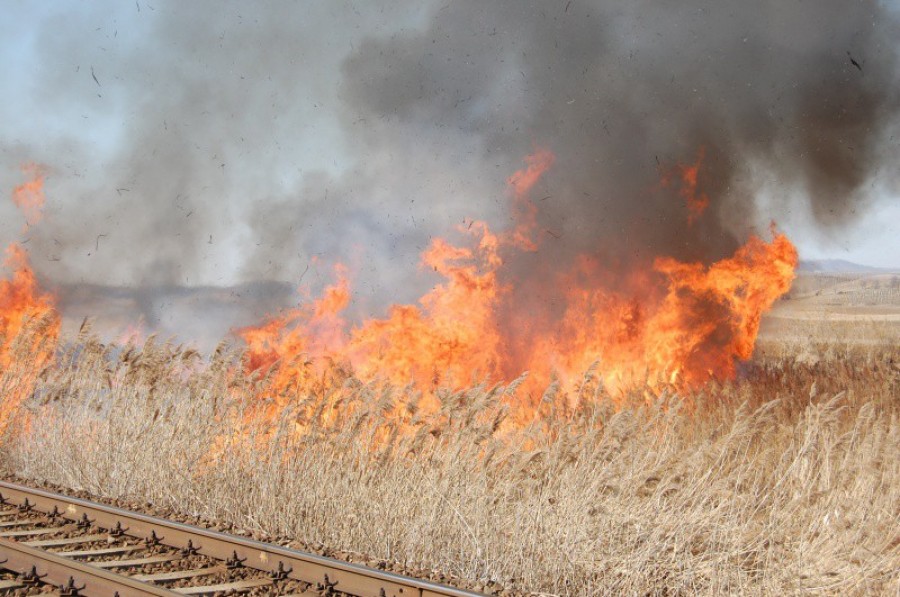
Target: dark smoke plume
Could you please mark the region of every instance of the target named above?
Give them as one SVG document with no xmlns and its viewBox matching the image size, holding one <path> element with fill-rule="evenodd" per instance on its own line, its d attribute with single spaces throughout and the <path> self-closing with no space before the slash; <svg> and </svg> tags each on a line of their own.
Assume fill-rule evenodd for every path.
<svg viewBox="0 0 900 597">
<path fill-rule="evenodd" d="M 876 2 L 684 2 L 664 5 L 648 1 L 619 3 L 574 1 L 552 2 L 452 2 L 435 11 L 426 31 L 370 40 L 345 64 L 347 98 L 360 113 L 376 118 L 388 115 L 408 128 L 464 130 L 481 139 L 484 155 L 509 167 L 535 143 L 547 145 L 558 157 L 539 208 L 547 228 L 566 238 L 567 250 L 597 248 L 618 253 L 670 254 L 680 258 L 709 260 L 731 252 L 754 221 L 754 197 L 761 179 L 777 178 L 786 202 L 798 189 L 809 202 L 815 223 L 826 228 L 849 223 L 866 205 L 865 187 L 885 170 L 896 170 L 897 142 L 888 145 L 885 130 L 896 121 L 900 101 L 897 54 L 900 29 L 895 15 Z M 708 214 L 689 227 L 685 208 L 672 189 L 659 188 L 660 164 L 693 162 L 700 147 L 705 151 L 699 183 L 713 202 Z"/>
</svg>

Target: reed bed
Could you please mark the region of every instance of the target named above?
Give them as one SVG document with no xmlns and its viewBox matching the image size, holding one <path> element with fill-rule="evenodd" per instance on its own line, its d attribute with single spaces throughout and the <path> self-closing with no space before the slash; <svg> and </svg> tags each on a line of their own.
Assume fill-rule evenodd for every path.
<svg viewBox="0 0 900 597">
<path fill-rule="evenodd" d="M 333 370 L 308 391 L 276 396 L 266 394 L 267 377 L 243 374 L 241 352 L 223 345 L 210 356 L 151 338 L 140 346 L 105 345 L 86 329 L 59 349 L 52 364 L 41 369 L 24 400 L 15 399 L 34 342 L 21 342 L 16 366 L 0 374 L 3 413 L 9 422 L 2 437 L 2 465 L 7 473 L 115 498 L 138 500 L 277 536 L 283 536 L 416 569 L 437 570 L 459 584 L 489 592 L 524 592 L 561 595 L 898 594 L 900 587 L 900 357 L 894 348 L 797 361 L 774 350 L 740 370 L 737 380 L 685 396 L 654 383 L 611 397 L 596 370 L 588 371 L 575 397 L 549 387 L 538 414 L 525 422 L 515 419 L 517 383 L 436 390 L 429 409 L 415 389 L 359 381 L 349 371 Z"/>
</svg>

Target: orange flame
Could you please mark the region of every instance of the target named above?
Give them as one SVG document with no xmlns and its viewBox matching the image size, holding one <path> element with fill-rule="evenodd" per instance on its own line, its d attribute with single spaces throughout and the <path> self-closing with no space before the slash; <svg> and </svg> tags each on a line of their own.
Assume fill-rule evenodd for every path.
<svg viewBox="0 0 900 597">
<path fill-rule="evenodd" d="M 701 147 L 698 152 L 696 161 L 689 165 L 678 164 L 675 169 L 680 179 L 679 196 L 684 200 L 688 213 L 688 224 L 692 225 L 705 211 L 709 205 L 709 198 L 707 194 L 698 191 L 698 178 L 705 156 L 705 148 Z M 672 172 L 668 172 L 662 178 L 663 186 L 668 186 L 672 184 Z"/>
<path fill-rule="evenodd" d="M 51 295 L 41 292 L 27 258 L 27 254 L 22 247 L 14 244 L 7 248 L 4 266 L 14 271 L 11 278 L 0 280 L 0 367 L 5 373 L 4 395 L 0 399 L 0 434 L 7 429 L 12 415 L 22 401 L 32 394 L 37 378 L 41 371 L 52 359 L 59 333 L 60 321 L 54 310 L 54 301 Z M 30 327 L 42 323 L 41 327 Z"/>
<path fill-rule="evenodd" d="M 517 405 L 525 418 L 537 405 L 537 398 L 555 377 L 565 391 L 572 390 L 583 373 L 598 361 L 606 388 L 613 390 L 661 378 L 682 388 L 695 388 L 711 379 L 726 379 L 734 375 L 736 362 L 751 355 L 762 313 L 790 287 L 797 261 L 797 250 L 783 234 L 774 234 L 770 243 L 754 236 L 730 258 L 709 265 L 682 262 L 659 256 L 647 271 L 637 270 L 626 280 L 612 280 L 596 260 L 582 255 L 546 285 L 559 291 L 564 310 L 557 320 L 531 325 L 532 314 L 514 300 L 509 288 L 499 281 L 506 258 L 518 251 L 534 251 L 537 214 L 527 195 L 555 160 L 551 152 L 539 149 L 507 182 L 513 197 L 516 224 L 512 232 L 496 235 L 481 221 L 459 229 L 471 239 L 460 247 L 437 237 L 423 255 L 421 264 L 444 279 L 414 305 L 392 305 L 384 319 L 368 319 L 353 327 L 340 315 L 350 301 L 350 284 L 345 267 L 336 267 L 337 282 L 318 299 L 255 327 L 238 331 L 247 344 L 247 366 L 252 370 L 274 368 L 272 394 L 286 396 L 298 390 L 308 391 L 321 376 L 349 370 L 363 380 L 383 379 L 398 385 L 413 383 L 426 397 L 440 385 L 457 386 L 479 380 L 502 381 L 529 371 Z M 682 168 L 682 196 L 697 197 L 697 174 L 703 158 L 702 150 L 695 165 Z M 709 199 L 704 199 L 692 213 L 701 213 Z M 515 329 L 501 322 L 520 321 Z M 514 345 L 528 347 L 525 351 L 509 349 Z"/>
<path fill-rule="evenodd" d="M 565 384 L 572 385 L 593 363 L 598 362 L 606 387 L 613 390 L 635 383 L 651 382 L 660 378 L 684 388 L 695 388 L 712 379 L 729 379 L 735 374 L 735 362 L 751 357 L 762 313 L 789 289 L 797 262 L 797 250 L 783 234 L 778 234 L 770 244 L 754 236 L 731 257 L 706 267 L 699 263 L 683 263 L 668 257 L 656 258 L 652 272 L 638 274 L 624 284 L 628 291 L 578 287 L 573 281 L 593 276 L 602 277 L 595 262 L 583 256 L 572 272 L 561 275 L 559 285 L 570 288 L 566 296 L 567 307 L 555 338 L 534 338 L 528 364 L 543 385 L 553 372 Z"/>
<path fill-rule="evenodd" d="M 38 223 L 42 218 L 45 199 L 43 189 L 44 184 L 43 173 L 44 169 L 38 164 L 30 163 L 22 166 L 23 173 L 30 175 L 32 179 L 15 187 L 12 196 L 13 203 L 22 211 L 25 216 L 27 226 L 32 226 Z"/>
<path fill-rule="evenodd" d="M 5 267 L 13 272 L 10 279 L 0 279 L 0 367 L 9 386 L 3 388 L 4 395 L 0 397 L 0 433 L 8 427 L 11 415 L 20 403 L 32 393 L 38 374 L 52 359 L 60 329 L 60 320 L 54 309 L 54 299 L 52 295 L 42 292 L 29 263 L 27 253 L 21 245 L 11 244 L 6 250 Z M 40 218 L 41 209 L 44 203 L 43 184 L 40 167 L 31 164 L 23 167 L 24 172 L 32 174 L 35 178 L 15 188 L 13 194 L 13 202 L 24 211 L 29 224 L 36 223 Z"/>
<path fill-rule="evenodd" d="M 362 378 L 382 377 L 400 386 L 412 382 L 421 388 L 430 389 L 451 379 L 461 382 L 479 372 L 487 376 L 496 372 L 499 360 L 498 337 L 490 333 L 495 327 L 492 308 L 499 292 L 495 270 L 501 264 L 498 254 L 499 241 L 482 222 L 474 222 L 464 230 L 479 239 L 473 248 L 455 247 L 439 237 L 422 256 L 422 265 L 445 277 L 445 282 L 437 285 L 419 300 L 419 305 L 394 305 L 385 319 L 370 319 L 348 332 L 340 313 L 348 305 L 350 294 L 349 283 L 344 266 L 336 266 L 337 283 L 327 288 L 321 297 L 310 305 L 291 310 L 259 327 L 239 330 L 248 347 L 248 365 L 252 370 L 268 368 L 280 361 L 290 360 L 300 355 L 314 359 L 326 357 L 332 362 L 348 363 Z M 311 381 L 309 363 L 306 359 L 299 368 L 281 367 L 274 380 L 275 387 L 282 388 L 302 380 Z"/>
<path fill-rule="evenodd" d="M 12 348 L 17 337 L 24 329 L 29 320 L 38 319 L 52 312 L 55 303 L 51 295 L 42 293 L 29 263 L 26 251 L 20 245 L 12 244 L 6 250 L 5 267 L 13 271 L 12 278 L 0 280 L 0 365 L 7 368 L 12 364 L 14 356 Z"/>
<path fill-rule="evenodd" d="M 548 150 L 539 148 L 532 154 L 525 157 L 526 167 L 516 172 L 507 179 L 507 184 L 513 195 L 514 201 L 513 207 L 516 226 L 506 240 L 512 245 L 528 251 L 533 251 L 538 248 L 531 238 L 537 226 L 537 210 L 534 204 L 530 202 L 528 196 L 534 186 L 553 164 L 555 160 L 554 154 Z"/>
</svg>

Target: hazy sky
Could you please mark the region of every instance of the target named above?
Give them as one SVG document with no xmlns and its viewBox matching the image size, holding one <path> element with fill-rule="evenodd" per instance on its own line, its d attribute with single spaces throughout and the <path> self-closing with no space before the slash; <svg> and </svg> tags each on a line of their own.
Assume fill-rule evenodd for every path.
<svg viewBox="0 0 900 597">
<path fill-rule="evenodd" d="M 642 26 L 640 11 L 584 1 L 533 3 L 511 18 L 500 9 L 471 15 L 447 2 L 319 2 L 32 2 L 5 0 L 1 24 L 0 183 L 6 194 L 24 178 L 19 165 L 33 161 L 47 166 L 47 219 L 35 229 L 22 233 L 23 219 L 6 200 L 0 206 L 0 242 L 28 239 L 36 269 L 50 281 L 135 285 L 160 284 L 227 284 L 256 279 L 298 280 L 311 262 L 349 261 L 355 270 L 371 272 L 368 293 L 399 293 L 429 238 L 473 217 L 506 226 L 504 180 L 537 143 L 560 153 L 561 170 L 598 163 L 599 195 L 613 196 L 617 146 L 633 137 L 638 145 L 621 160 L 644 154 L 643 170 L 652 173 L 656 162 L 694 160 L 696 148 L 671 142 L 659 150 L 621 123 L 659 118 L 667 141 L 678 137 L 679 104 L 667 104 L 664 90 L 648 117 L 636 107 L 646 98 L 630 98 L 628 118 L 601 120 L 594 108 L 577 113 L 599 134 L 590 139 L 596 158 L 564 159 L 581 125 L 567 121 L 567 110 L 579 109 L 593 92 L 598 101 L 617 102 L 617 89 L 634 90 L 645 69 L 649 74 L 640 88 L 653 90 L 670 65 L 660 65 L 669 31 L 676 53 L 692 24 L 683 13 Z M 762 232 L 772 218 L 796 242 L 804 259 L 835 258 L 900 269 L 900 162 L 877 164 L 853 182 L 854 203 L 842 202 L 831 221 L 806 187 L 779 176 L 766 160 L 778 161 L 794 147 L 776 130 L 765 144 L 751 136 L 757 166 L 729 155 L 728 181 L 743 180 L 740 194 L 724 178 L 715 188 L 734 196 L 711 216 L 721 220 L 708 234 Z M 893 48 L 885 48 L 877 4 L 858 21 L 878 34 L 848 30 L 846 46 L 834 48 L 832 75 L 852 94 L 857 76 L 871 98 L 878 98 L 878 75 L 899 80 Z M 635 67 L 620 67 L 602 92 L 564 87 L 604 72 L 607 62 L 587 62 L 580 72 L 579 45 L 546 63 L 547 73 L 569 59 L 574 73 L 541 79 L 542 49 L 593 35 L 587 25 L 565 24 L 564 18 L 588 19 L 592 4 L 605 6 L 606 23 L 619 19 L 608 39 L 618 66 L 635 55 Z M 687 81 L 676 93 L 689 99 L 699 80 L 724 99 L 715 106 L 760 94 L 760 111 L 790 118 L 794 113 L 763 92 L 718 78 L 715 65 L 691 64 L 716 52 L 700 46 L 686 50 L 670 80 Z M 754 56 L 793 55 L 802 66 L 803 43 L 761 21 L 757 26 L 719 36 L 712 43 L 735 47 L 735 60 L 743 61 L 742 49 L 767 36 Z M 870 153 L 896 159 L 900 139 L 892 98 L 881 105 Z M 584 247 L 592 231 L 582 220 L 603 213 L 590 206 L 569 221 L 551 218 Z M 549 180 L 547 195 L 570 192 L 569 182 Z M 789 89 L 790 75 L 779 71 L 770 80 Z M 534 102 L 556 91 L 561 95 L 535 109 Z M 716 122 L 732 136 L 734 128 L 724 116 Z M 716 2 L 693 2 L 702 10 L 716 10 Z M 421 60 L 430 43 L 441 49 Z M 550 22 L 546 35 L 532 24 Z M 745 141 L 730 141 L 722 147 L 744 147 Z"/>
</svg>

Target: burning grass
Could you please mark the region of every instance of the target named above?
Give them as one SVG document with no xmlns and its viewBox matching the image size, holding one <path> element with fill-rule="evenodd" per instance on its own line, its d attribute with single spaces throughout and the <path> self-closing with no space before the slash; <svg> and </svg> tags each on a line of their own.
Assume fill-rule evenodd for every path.
<svg viewBox="0 0 900 597">
<path fill-rule="evenodd" d="M 310 543 L 445 573 L 467 586 L 565 594 L 758 594 L 809 590 L 832 594 L 892 593 L 900 588 L 900 403 L 900 372 L 896 350 L 811 364 L 771 356 L 764 362 L 745 366 L 735 381 L 707 384 L 702 390 L 679 396 L 657 382 L 610 395 L 597 374 L 589 371 L 578 385 L 579 400 L 564 399 L 553 386 L 544 394 L 539 411 L 527 425 L 508 425 L 509 398 L 518 384 L 435 391 L 435 408 L 418 408 L 423 398 L 414 388 L 364 382 L 338 367 L 318 378 L 310 391 L 287 402 L 265 394 L 276 369 L 263 378 L 245 375 L 240 353 L 223 347 L 206 360 L 192 350 L 148 340 L 143 346 L 103 345 L 86 330 L 59 352 L 54 366 L 43 369 L 28 400 L 14 411 L 20 424 L 8 427 L 2 448 L 6 471 L 106 496 L 132 498 Z M 28 368 L 34 341 L 18 341 L 16 361 Z M 4 369 L 0 382 L 3 397 L 17 382 L 16 369 Z"/>
<path fill-rule="evenodd" d="M 565 594 L 698 594 L 800 592 L 885 593 L 900 589 L 900 410 L 896 336 L 851 346 L 848 331 L 823 333 L 833 344 L 795 346 L 799 333 L 771 337 L 750 364 L 762 314 L 790 287 L 798 254 L 787 238 L 775 233 L 770 243 L 752 236 L 734 255 L 704 266 L 659 256 L 626 280 L 609 280 L 602 263 L 584 254 L 547 285 L 562 291 L 557 318 L 534 317 L 505 279 L 504 258 L 535 249 L 536 208 L 525 195 L 554 157 L 538 151 L 508 180 L 516 226 L 498 234 L 476 221 L 458 231 L 468 243 L 434 239 L 422 263 L 444 279 L 414 305 L 393 305 L 385 317 L 350 325 L 344 315 L 351 289 L 347 270 L 338 265 L 335 283 L 318 299 L 242 332 L 245 351 L 222 346 L 207 358 L 190 349 L 149 339 L 142 344 L 105 344 L 84 326 L 78 336 L 58 342 L 59 324 L 52 297 L 41 293 L 22 249 L 10 247 L 11 278 L 0 282 L 0 433 L 5 471 L 109 497 L 150 501 L 162 507 L 419 569 L 441 570 L 466 587 Z M 691 221 L 703 215 L 704 199 L 695 184 L 703 153 L 694 166 L 678 169 Z M 27 190 L 35 221 L 40 215 L 41 187 L 36 183 Z M 504 326 L 503 313 L 528 326 Z"/>
<path fill-rule="evenodd" d="M 335 362 L 355 372 L 361 380 L 386 379 L 397 386 L 411 382 L 428 398 L 437 387 L 464 387 L 473 377 L 503 382 L 529 372 L 515 401 L 514 415 L 521 421 L 536 414 L 543 391 L 553 383 L 577 399 L 580 376 L 594 363 L 600 362 L 604 386 L 614 391 L 651 379 L 693 390 L 712 380 L 732 379 L 736 362 L 751 357 L 762 314 L 792 286 L 798 257 L 795 246 L 772 226 L 770 242 L 753 235 L 731 255 L 709 263 L 681 261 L 665 255 L 633 263 L 627 273 L 616 272 L 599 254 L 583 253 L 555 268 L 541 285 L 547 289 L 539 302 L 529 295 L 534 288 L 509 265 L 528 252 L 539 252 L 538 209 L 530 199 L 531 189 L 556 160 L 550 151 L 540 150 L 525 158 L 526 166 L 507 179 L 513 228 L 495 233 L 485 222 L 475 221 L 457 228 L 458 242 L 435 237 L 420 259 L 422 267 L 443 279 L 414 304 L 391 304 L 385 317 L 365 316 L 355 324 L 344 314 L 352 295 L 347 267 L 336 265 L 334 282 L 317 299 L 284 312 L 262 324 L 241 330 L 251 370 L 266 372 L 275 362 L 280 364 L 271 382 L 271 394 L 282 396 L 307 393 L 317 376 L 328 375 Z M 679 168 L 683 199 L 698 197 L 697 178 L 703 153 L 694 166 Z M 704 209 L 697 207 L 687 217 L 698 218 Z"/>
</svg>

